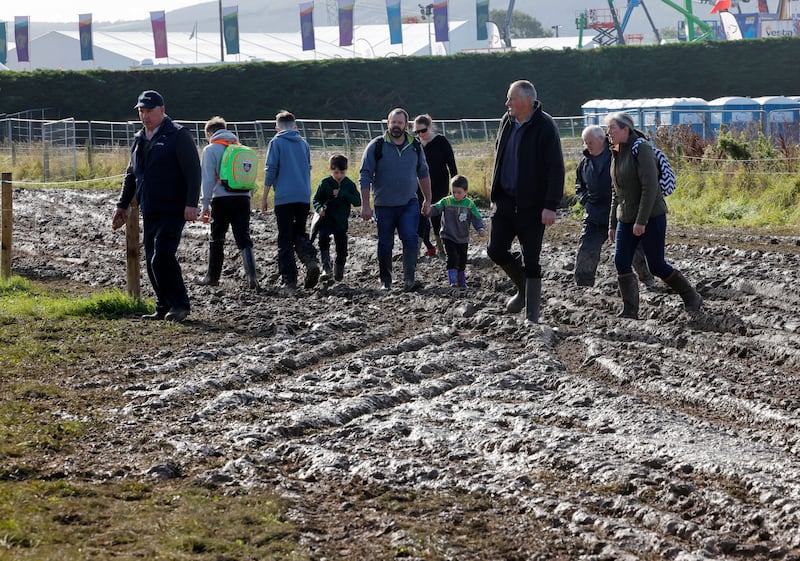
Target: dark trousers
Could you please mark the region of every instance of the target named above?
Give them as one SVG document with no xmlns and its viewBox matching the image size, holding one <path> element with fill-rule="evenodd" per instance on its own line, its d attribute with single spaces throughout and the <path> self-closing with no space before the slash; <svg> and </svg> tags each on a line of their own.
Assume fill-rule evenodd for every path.
<svg viewBox="0 0 800 561">
<path fill-rule="evenodd" d="M 230 225 L 238 249 L 251 248 L 253 245 L 249 234 L 250 214 L 250 196 L 227 196 L 215 198 L 211 202 L 211 241 L 212 245 L 224 246 L 225 238 Z"/>
<path fill-rule="evenodd" d="M 306 231 L 306 224 L 310 209 L 310 203 L 289 203 L 274 207 L 278 231 L 278 266 L 279 272 L 284 282 L 297 282 L 297 267 L 294 256 L 295 252 L 303 264 L 316 260 L 316 251 Z"/>
<path fill-rule="evenodd" d="M 335 230 L 324 224 L 320 228 L 318 233 L 319 239 L 319 246 L 320 252 L 329 254 L 330 250 L 330 240 L 333 236 L 335 246 L 336 254 L 335 262 L 340 265 L 345 265 L 348 252 L 348 235 L 346 230 L 337 229 Z"/>
<path fill-rule="evenodd" d="M 579 245 L 575 261 L 575 271 L 574 276 L 577 283 L 584 285 L 594 285 L 596 273 L 599 264 L 603 245 L 608 241 L 608 222 L 599 223 L 584 219 Z M 635 251 L 632 265 L 641 281 L 646 282 L 653 280 L 641 244 Z"/>
<path fill-rule="evenodd" d="M 631 273 L 634 254 L 638 245 L 642 245 L 651 273 L 662 279 L 666 278 L 673 272 L 673 267 L 665 261 L 666 215 L 660 215 L 650 219 L 646 225 L 645 233 L 641 236 L 634 236 L 633 231 L 633 223 L 618 222 L 615 237 L 616 246 L 614 260 L 618 275 Z"/>
<path fill-rule="evenodd" d="M 510 250 L 515 237 L 518 239 L 522 250 L 524 271 L 527 278 L 541 278 L 540 254 L 544 236 L 545 226 L 541 221 L 541 215 L 542 209 L 537 208 L 518 211 L 514 200 L 504 198 L 496 201 L 496 210 L 492 218 L 491 231 L 487 252 L 492 261 L 501 266 L 512 262 L 514 258 Z"/>
<path fill-rule="evenodd" d="M 447 258 L 447 270 L 454 269 L 458 271 L 465 271 L 467 262 L 468 248 L 468 243 L 459 243 L 443 237 L 443 242 Z"/>
<path fill-rule="evenodd" d="M 428 250 L 434 246 L 430 239 L 431 223 L 431 219 L 426 216 L 420 215 L 418 218 L 418 223 L 417 234 Z"/>
<path fill-rule="evenodd" d="M 160 313 L 166 313 L 172 308 L 189 308 L 190 303 L 182 275 L 181 269 L 176 256 L 185 222 L 182 213 L 149 213 L 143 216 L 143 238 L 147 273 L 156 295 L 156 311 Z"/>
</svg>

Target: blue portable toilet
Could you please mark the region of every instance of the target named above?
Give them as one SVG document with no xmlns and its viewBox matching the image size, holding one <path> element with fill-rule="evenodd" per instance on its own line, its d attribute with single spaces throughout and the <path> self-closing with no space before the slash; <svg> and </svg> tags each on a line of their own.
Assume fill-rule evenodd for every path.
<svg viewBox="0 0 800 561">
<path fill-rule="evenodd" d="M 584 103 L 581 108 L 584 126 L 599 124 L 599 115 L 603 112 L 605 112 L 604 108 L 607 100 L 599 99 L 593 99 Z"/>
<path fill-rule="evenodd" d="M 758 102 L 750 98 L 744 97 L 731 96 L 717 98 L 708 102 L 709 116 L 709 124 L 712 134 L 718 134 L 722 125 L 742 132 L 747 129 L 758 130 L 760 126 L 761 106 Z"/>
<path fill-rule="evenodd" d="M 604 126 L 606 116 L 610 113 L 617 111 L 629 101 L 628 99 L 595 99 L 587 102 L 582 105 L 582 111 L 583 121 L 585 126 L 592 125 Z"/>
<path fill-rule="evenodd" d="M 651 134 L 660 123 L 658 108 L 662 98 L 638 98 L 630 101 L 623 110 L 629 114 L 632 118 L 636 127 L 644 132 Z"/>
<path fill-rule="evenodd" d="M 626 98 L 627 99 L 618 99 L 608 100 L 608 103 L 606 105 L 606 110 L 605 114 L 601 118 L 601 122 L 600 124 L 604 126 L 606 121 L 606 117 L 611 114 L 616 112 L 625 111 L 626 106 L 632 101 Z"/>
<path fill-rule="evenodd" d="M 766 96 L 755 98 L 755 101 L 759 103 L 763 112 L 763 131 L 765 135 L 775 137 L 788 134 L 793 136 L 797 134 L 798 124 L 800 121 L 800 101 L 787 97 L 774 95 L 776 96 Z"/>
<path fill-rule="evenodd" d="M 677 98 L 666 98 L 662 99 L 659 108 L 659 116 L 660 124 L 666 126 L 677 126 L 682 125 L 688 127 L 700 136 L 705 136 L 707 130 L 706 119 L 708 108 L 708 102 L 702 98 L 694 97 L 681 97 Z"/>
</svg>

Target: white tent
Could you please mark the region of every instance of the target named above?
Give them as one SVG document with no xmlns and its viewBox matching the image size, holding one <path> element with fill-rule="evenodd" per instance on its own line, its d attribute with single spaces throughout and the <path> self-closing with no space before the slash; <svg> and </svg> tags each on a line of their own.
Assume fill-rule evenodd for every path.
<svg viewBox="0 0 800 561">
<path fill-rule="evenodd" d="M 16 48 L 9 49 L 7 60 L 8 69 L 16 70 L 54 69 L 69 70 L 85 70 L 97 68 L 116 69 L 127 69 L 139 61 L 123 54 L 107 48 L 100 42 L 96 41 L 93 47 L 94 61 L 81 61 L 80 43 L 77 32 L 73 33 L 51 31 L 30 41 L 29 46 L 29 54 L 30 62 L 18 62 Z"/>
<path fill-rule="evenodd" d="M 573 37 L 564 36 L 560 37 L 534 38 L 519 38 L 511 40 L 513 49 L 517 51 L 521 51 L 538 49 L 553 50 L 562 50 L 567 48 L 578 49 L 580 44 L 580 37 L 576 36 Z M 591 44 L 584 48 L 591 48 Z"/>
<path fill-rule="evenodd" d="M 384 57 L 452 54 L 477 45 L 475 31 L 464 21 L 450 22 L 449 43 L 436 43 L 432 26 L 425 24 L 403 24 L 403 44 L 391 45 L 388 25 L 358 25 L 354 27 L 353 46 L 339 47 L 339 32 L 337 26 L 315 27 L 315 50 L 303 51 L 300 33 L 240 33 L 239 42 L 240 54 L 225 56 L 225 63 L 264 61 L 318 60 L 336 58 L 380 58 Z M 170 65 L 218 64 L 220 60 L 219 34 L 213 33 L 198 33 L 192 38 L 186 33 L 168 32 L 168 58 L 155 59 L 153 35 L 148 32 L 112 32 L 94 31 L 93 36 L 94 60 L 80 61 L 79 32 L 52 31 L 30 41 L 29 50 L 31 62 L 16 62 L 16 49 L 9 50 L 8 67 L 13 70 L 53 69 L 76 70 L 98 69 L 125 70 L 137 67 L 149 68 Z"/>
</svg>

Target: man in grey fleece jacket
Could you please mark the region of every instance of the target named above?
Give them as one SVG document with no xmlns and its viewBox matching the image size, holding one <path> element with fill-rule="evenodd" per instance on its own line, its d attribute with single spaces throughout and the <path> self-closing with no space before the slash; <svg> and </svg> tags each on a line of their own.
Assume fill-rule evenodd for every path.
<svg viewBox="0 0 800 561">
<path fill-rule="evenodd" d="M 431 191 L 428 167 L 421 147 L 406 130 L 408 125 L 408 114 L 403 108 L 395 108 L 389 113 L 387 121 L 388 130 L 383 136 L 373 139 L 363 153 L 359 181 L 362 200 L 362 218 L 366 221 L 373 219 L 373 210 L 370 200 L 370 191 L 374 202 L 374 216 L 377 222 L 378 238 L 377 252 L 381 289 L 390 290 L 392 281 L 392 255 L 395 231 L 403 244 L 404 290 L 413 291 L 422 286 L 414 279 L 418 252 L 417 231 L 420 212 L 426 216 L 430 213 Z M 425 198 L 421 209 L 416 193 L 418 184 Z"/>
</svg>

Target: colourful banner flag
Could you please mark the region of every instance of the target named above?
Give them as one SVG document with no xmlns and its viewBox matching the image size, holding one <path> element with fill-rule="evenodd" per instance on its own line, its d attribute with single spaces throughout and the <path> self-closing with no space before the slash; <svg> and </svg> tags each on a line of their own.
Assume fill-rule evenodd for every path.
<svg viewBox="0 0 800 561">
<path fill-rule="evenodd" d="M 390 44 L 403 44 L 402 31 L 401 4 L 401 0 L 386 0 L 386 5 L 388 22 L 390 34 Z"/>
<path fill-rule="evenodd" d="M 477 40 L 488 40 L 488 35 L 487 24 L 489 21 L 489 0 L 476 0 L 476 11 L 477 33 Z"/>
<path fill-rule="evenodd" d="M 338 0 L 339 43 L 339 47 L 350 46 L 353 44 L 353 20 L 354 0 Z"/>
<path fill-rule="evenodd" d="M 151 24 L 154 40 L 155 54 L 155 58 L 168 58 L 167 37 L 165 13 L 164 11 L 156 11 L 150 12 L 151 20 Z"/>
<path fill-rule="evenodd" d="M 709 14 L 712 14 L 723 11 L 729 11 L 731 7 L 731 0 L 718 0 L 712 8 Z"/>
<path fill-rule="evenodd" d="M 302 42 L 302 51 L 315 50 L 315 42 L 313 22 L 313 1 L 311 2 L 303 2 L 299 4 L 300 12 L 300 22 Z"/>
<path fill-rule="evenodd" d="M 7 64 L 7 57 L 8 53 L 7 48 L 6 21 L 2 21 L 0 24 L 0 64 Z"/>
<path fill-rule="evenodd" d="M 92 22 L 92 13 L 87 14 L 79 14 L 79 35 L 81 55 L 81 61 L 93 60 Z"/>
<path fill-rule="evenodd" d="M 436 42 L 445 42 L 449 41 L 448 9 L 448 4 L 447 0 L 434 3 L 433 8 L 435 38 Z"/>
<path fill-rule="evenodd" d="M 236 6 L 223 7 L 223 26 L 226 49 L 227 54 L 239 54 L 239 38 L 238 15 L 238 5 Z"/>
<path fill-rule="evenodd" d="M 15 43 L 18 62 L 30 62 L 29 53 L 29 16 L 15 16 L 15 22 L 14 26 L 15 36 Z"/>
</svg>

